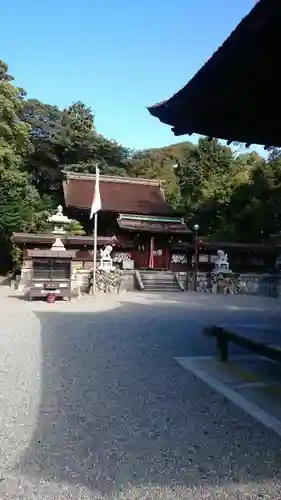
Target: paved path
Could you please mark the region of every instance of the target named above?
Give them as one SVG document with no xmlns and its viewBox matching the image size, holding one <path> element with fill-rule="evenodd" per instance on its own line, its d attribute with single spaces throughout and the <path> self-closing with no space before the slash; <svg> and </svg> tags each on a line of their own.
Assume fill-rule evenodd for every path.
<svg viewBox="0 0 281 500">
<path fill-rule="evenodd" d="M 280 325 L 279 303 L 269 300 L 225 296 L 221 298 L 196 294 L 172 294 L 165 296 L 138 294 L 125 294 L 119 298 L 108 297 L 53 304 L 31 303 L 7 297 L 7 289 L 2 288 L 0 295 L 0 498 L 19 499 L 85 499 L 160 500 L 275 498 L 281 497 L 280 474 L 281 470 L 280 439 L 175 362 L 174 357 L 208 355 L 213 353 L 213 342 L 201 337 L 202 326 L 216 321 Z"/>
</svg>

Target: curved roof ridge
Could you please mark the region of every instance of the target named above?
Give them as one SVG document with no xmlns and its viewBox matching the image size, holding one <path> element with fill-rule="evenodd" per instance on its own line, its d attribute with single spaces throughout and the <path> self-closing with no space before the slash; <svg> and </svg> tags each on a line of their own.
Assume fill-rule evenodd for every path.
<svg viewBox="0 0 281 500">
<path fill-rule="evenodd" d="M 122 183 L 129 184 L 137 184 L 155 186 L 161 186 L 161 181 L 158 179 L 149 179 L 145 178 L 131 177 L 113 176 L 100 174 L 99 178 L 101 183 L 102 182 Z M 96 176 L 95 174 L 88 174 L 72 172 L 65 172 L 66 180 L 95 180 Z"/>
</svg>

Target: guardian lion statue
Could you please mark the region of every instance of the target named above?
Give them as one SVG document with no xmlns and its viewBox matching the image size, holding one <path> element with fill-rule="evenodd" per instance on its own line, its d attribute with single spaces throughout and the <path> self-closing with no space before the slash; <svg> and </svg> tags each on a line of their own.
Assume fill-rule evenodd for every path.
<svg viewBox="0 0 281 500">
<path fill-rule="evenodd" d="M 110 245 L 107 245 L 103 251 L 101 248 L 100 253 L 101 260 L 111 260 L 111 253 L 113 249 L 114 248 Z"/>
</svg>

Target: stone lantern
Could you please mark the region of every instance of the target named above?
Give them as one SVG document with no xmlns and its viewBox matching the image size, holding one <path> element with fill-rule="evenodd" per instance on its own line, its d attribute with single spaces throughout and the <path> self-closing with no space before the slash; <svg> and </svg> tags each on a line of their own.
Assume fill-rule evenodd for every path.
<svg viewBox="0 0 281 500">
<path fill-rule="evenodd" d="M 66 232 L 66 228 L 69 228 L 69 224 L 73 221 L 67 217 L 68 216 L 63 215 L 63 209 L 61 205 L 60 204 L 57 208 L 57 212 L 53 215 L 48 218 L 48 222 L 52 224 L 54 228 L 52 232 L 55 236 L 55 240 L 51 248 L 53 250 L 57 251 L 61 251 L 65 250 L 64 244 L 61 240 L 61 236 L 63 236 Z"/>
</svg>

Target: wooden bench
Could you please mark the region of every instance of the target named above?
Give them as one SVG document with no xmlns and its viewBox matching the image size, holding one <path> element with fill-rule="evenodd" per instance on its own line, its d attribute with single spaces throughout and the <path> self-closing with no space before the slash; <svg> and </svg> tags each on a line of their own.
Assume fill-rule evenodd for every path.
<svg viewBox="0 0 281 500">
<path fill-rule="evenodd" d="M 225 328 L 217 326 L 212 326 L 204 329 L 203 331 L 204 335 L 216 338 L 217 342 L 217 346 L 220 354 L 220 360 L 224 362 L 228 361 L 228 347 L 229 343 L 232 343 L 246 349 L 248 349 L 262 356 L 266 357 L 279 363 L 281 363 L 281 343 L 279 345 L 268 343 L 258 340 L 254 340 L 242 335 L 228 331 Z"/>
</svg>

